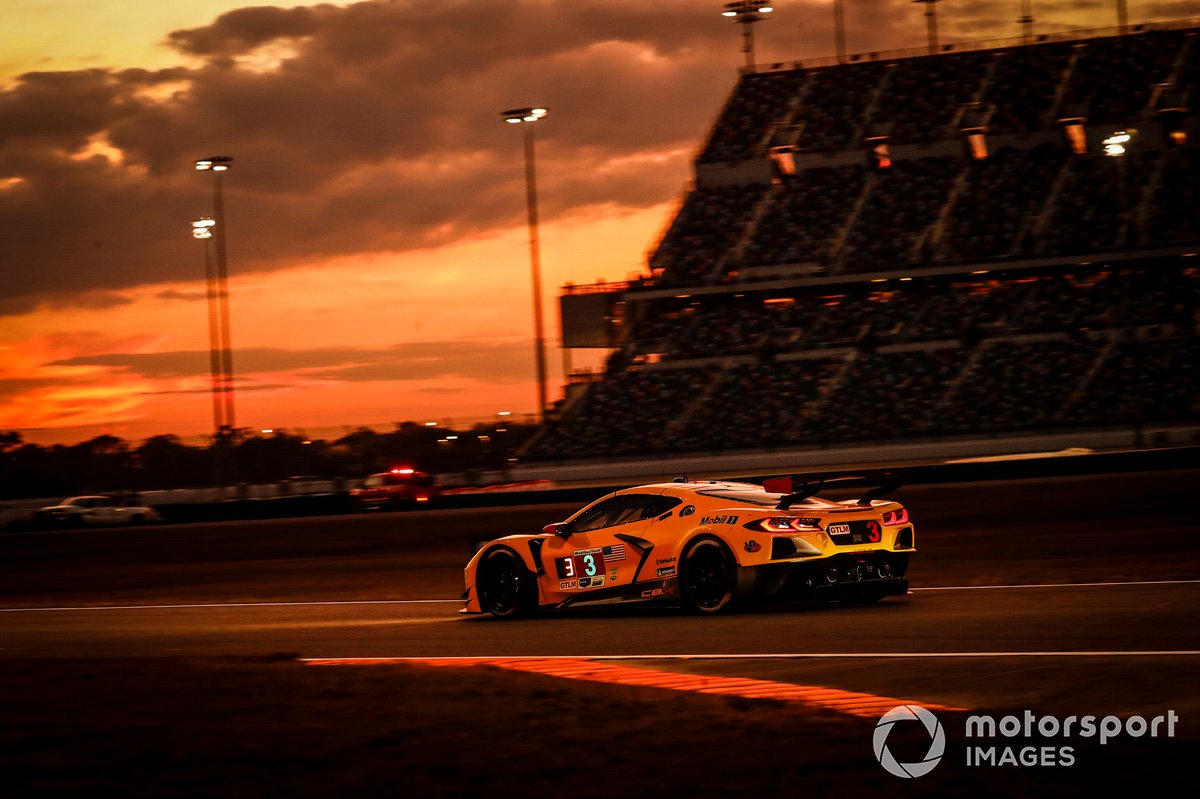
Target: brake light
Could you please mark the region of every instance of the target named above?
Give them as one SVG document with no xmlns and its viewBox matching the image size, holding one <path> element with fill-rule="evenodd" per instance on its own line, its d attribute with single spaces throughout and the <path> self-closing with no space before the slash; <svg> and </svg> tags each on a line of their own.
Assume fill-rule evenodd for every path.
<svg viewBox="0 0 1200 799">
<path fill-rule="evenodd" d="M 816 532 L 821 530 L 820 520 L 816 518 L 783 516 L 779 517 L 770 517 L 747 522 L 745 528 L 777 533 L 798 531 L 803 532 Z"/>
<path fill-rule="evenodd" d="M 909 523 L 909 516 L 906 508 L 884 512 L 883 521 L 884 526 L 897 526 Z"/>
<path fill-rule="evenodd" d="M 405 475 L 410 475 L 414 473 L 414 469 L 410 468 L 394 468 L 390 470 L 392 474 Z"/>
</svg>

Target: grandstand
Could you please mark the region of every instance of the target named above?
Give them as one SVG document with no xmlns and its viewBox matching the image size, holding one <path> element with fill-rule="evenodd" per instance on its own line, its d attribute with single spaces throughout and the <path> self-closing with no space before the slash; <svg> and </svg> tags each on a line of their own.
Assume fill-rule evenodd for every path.
<svg viewBox="0 0 1200 799">
<path fill-rule="evenodd" d="M 1200 26 L 1182 24 L 1141 26 L 1121 35 L 1060 36 L 1012 46 L 952 46 L 935 55 L 874 54 L 841 64 L 779 64 L 743 73 L 695 160 L 695 180 L 649 257 L 650 276 L 612 297 L 621 325 L 603 376 L 575 385 L 523 457 L 538 460 L 786 448 L 1172 424 L 1192 425 L 1200 419 L 1197 323 L 1200 252 Z"/>
</svg>

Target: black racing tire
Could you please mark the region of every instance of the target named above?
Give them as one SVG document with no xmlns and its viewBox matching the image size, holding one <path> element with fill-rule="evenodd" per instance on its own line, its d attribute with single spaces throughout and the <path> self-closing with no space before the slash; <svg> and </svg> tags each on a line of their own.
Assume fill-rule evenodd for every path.
<svg viewBox="0 0 1200 799">
<path fill-rule="evenodd" d="M 476 588 L 481 610 L 499 619 L 510 619 L 528 616 L 536 612 L 537 602 L 536 576 L 530 572 L 517 554 L 506 547 L 497 547 L 486 553 L 478 565 L 476 576 Z"/>
<path fill-rule="evenodd" d="M 685 608 L 691 612 L 702 615 L 714 615 L 733 611 L 738 608 L 752 588 L 754 573 L 748 569 L 739 567 L 731 551 L 721 540 L 709 536 L 703 536 L 690 541 L 680 558 L 679 575 L 679 588 L 681 600 Z"/>
</svg>

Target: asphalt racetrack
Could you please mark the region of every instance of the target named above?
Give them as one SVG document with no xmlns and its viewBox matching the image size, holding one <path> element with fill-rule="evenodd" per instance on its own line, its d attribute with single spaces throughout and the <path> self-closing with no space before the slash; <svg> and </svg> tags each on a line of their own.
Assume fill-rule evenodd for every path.
<svg viewBox="0 0 1200 799">
<path fill-rule="evenodd" d="M 337 793 L 396 795 L 387 769 L 395 768 L 426 795 L 475 795 L 481 785 L 565 788 L 574 796 L 653 790 L 625 772 L 692 767 L 693 795 L 797 795 L 797 774 L 833 790 L 858 783 L 942 795 L 1032 790 L 1070 796 L 1124 784 L 1148 788 L 1171 779 L 1198 787 L 1189 759 L 1200 736 L 1200 532 L 1193 500 L 1200 471 L 903 488 L 893 495 L 909 507 L 918 532 L 909 595 L 868 606 L 785 604 L 707 620 L 666 608 L 593 609 L 512 622 L 458 615 L 462 567 L 478 539 L 532 530 L 565 517 L 573 507 L 552 505 L 0 535 L 0 664 L 10 719 L 1 743 L 20 794 L 119 790 L 129 794 L 252 795 Z M 1033 733 L 979 742 L 996 751 L 978 754 L 962 736 L 966 713 L 1024 714 L 1176 718 L 1170 735 L 1125 735 L 1106 742 Z M 927 777 L 908 779 L 887 774 L 871 744 L 880 709 L 908 703 L 938 709 L 946 728 L 946 761 Z M 601 746 L 608 753 L 631 736 L 649 736 L 642 753 L 603 780 L 584 779 L 570 764 Z M 316 718 L 377 731 L 359 747 L 312 760 L 306 735 L 323 728 Z M 209 731 L 201 743 L 151 733 L 166 716 L 189 713 L 189 701 L 227 709 L 221 720 L 204 715 L 188 729 Z M 137 783 L 125 781 L 135 764 L 113 753 L 153 739 L 163 750 L 160 769 Z M 921 760 L 931 739 L 890 742 L 900 762 Z M 738 738 L 706 755 L 702 767 L 688 753 L 714 746 L 706 723 Z M 405 712 L 376 719 L 380 700 L 403 689 Z M 275 728 L 257 706 L 264 702 L 303 721 Z M 792 755 L 747 770 L 766 749 L 787 745 Z M 507 770 L 511 759 L 537 762 L 536 774 Z M 217 675 L 221 696 L 194 694 Z M 58 754 L 56 769 L 44 769 L 49 743 Z M 563 738 L 558 751 L 535 743 Z M 645 730 L 630 719 L 657 718 Z"/>
</svg>

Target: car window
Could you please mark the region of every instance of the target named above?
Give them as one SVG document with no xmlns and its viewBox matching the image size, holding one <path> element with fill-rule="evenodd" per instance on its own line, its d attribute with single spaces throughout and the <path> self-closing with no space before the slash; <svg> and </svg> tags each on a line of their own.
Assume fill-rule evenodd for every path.
<svg viewBox="0 0 1200 799">
<path fill-rule="evenodd" d="M 382 477 L 378 475 L 372 475 L 367 478 L 364 482 L 364 487 L 376 487 L 382 485 Z"/>
<path fill-rule="evenodd" d="M 767 507 L 776 507 L 783 495 L 758 491 L 719 489 L 703 490 L 696 492 L 701 495 L 747 504 L 757 505 Z"/>
<path fill-rule="evenodd" d="M 624 494 L 604 501 L 586 511 L 576 519 L 573 526 L 576 532 L 585 532 L 625 524 L 658 516 L 680 503 L 679 499 L 656 495 L 638 494 Z"/>
</svg>

